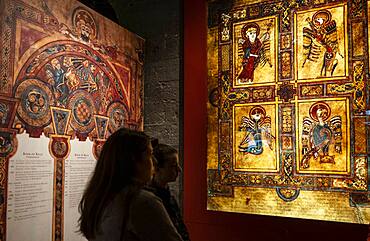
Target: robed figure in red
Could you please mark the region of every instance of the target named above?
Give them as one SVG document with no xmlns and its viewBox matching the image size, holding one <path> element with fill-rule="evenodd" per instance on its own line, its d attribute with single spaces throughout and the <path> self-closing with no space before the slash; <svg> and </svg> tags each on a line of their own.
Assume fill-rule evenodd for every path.
<svg viewBox="0 0 370 241">
<path fill-rule="evenodd" d="M 268 61 L 271 68 L 272 66 L 271 61 L 268 55 L 265 53 L 270 50 L 269 42 L 270 38 L 268 32 L 264 33 L 260 41 L 258 37 L 260 33 L 260 26 L 256 23 L 248 23 L 244 25 L 241 31 L 242 38 L 237 42 L 242 45 L 243 54 L 242 59 L 242 68 L 238 74 L 237 79 L 240 83 L 252 83 L 254 79 L 254 71 L 260 62 L 263 67 Z"/>
</svg>

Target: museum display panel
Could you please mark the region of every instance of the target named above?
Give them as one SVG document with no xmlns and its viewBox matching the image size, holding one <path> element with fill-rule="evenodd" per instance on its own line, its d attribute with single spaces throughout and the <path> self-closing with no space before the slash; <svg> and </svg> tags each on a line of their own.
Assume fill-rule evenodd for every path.
<svg viewBox="0 0 370 241">
<path fill-rule="evenodd" d="M 31 0 L 23 1 L 5 0 L 0 2 L 0 171 L 0 240 L 46 240 L 85 240 L 77 231 L 78 203 L 106 138 L 121 127 L 143 130 L 142 99 L 143 88 L 142 84 L 144 40 L 74 0 L 56 0 L 45 1 Z"/>
<path fill-rule="evenodd" d="M 235 1 L 233 5 L 229 3 L 209 4 L 208 15 L 207 57 L 208 61 L 208 130 L 207 173 L 208 188 L 207 209 L 210 210 L 344 222 L 366 224 L 370 223 L 369 178 L 369 116 L 365 115 L 369 108 L 369 93 L 367 76 L 369 68 L 368 35 L 368 1 Z"/>
</svg>

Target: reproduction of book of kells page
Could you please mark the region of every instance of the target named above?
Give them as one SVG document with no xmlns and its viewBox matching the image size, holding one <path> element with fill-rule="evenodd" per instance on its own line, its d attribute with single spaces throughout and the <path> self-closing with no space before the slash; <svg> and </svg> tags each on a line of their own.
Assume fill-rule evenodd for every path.
<svg viewBox="0 0 370 241">
<path fill-rule="evenodd" d="M 85 240 L 78 231 L 78 206 L 86 183 L 95 167 L 96 160 L 107 137 L 121 127 L 142 130 L 143 126 L 142 96 L 143 90 L 142 81 L 144 40 L 74 0 L 0 0 L 0 240 L 14 241 L 21 240 L 53 241 L 74 240 Z"/>
<path fill-rule="evenodd" d="M 208 105 L 208 135 L 207 170 L 208 190 L 207 209 L 212 210 L 366 224 L 370 222 L 369 176 L 369 133 L 370 129 L 368 73 L 369 69 L 369 41 L 368 28 L 369 2 L 358 0 L 352 1 L 304 0 L 292 1 L 234 1 L 225 5 L 208 2 Z"/>
</svg>

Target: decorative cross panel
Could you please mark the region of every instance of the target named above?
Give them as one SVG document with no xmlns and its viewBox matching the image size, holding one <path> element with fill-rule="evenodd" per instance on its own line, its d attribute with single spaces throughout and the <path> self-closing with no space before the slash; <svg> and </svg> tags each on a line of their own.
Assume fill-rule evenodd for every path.
<svg viewBox="0 0 370 241">
<path fill-rule="evenodd" d="M 361 223 L 369 223 L 369 204 L 368 168 L 369 138 L 366 111 L 369 107 L 367 80 L 368 68 L 366 2 L 362 1 L 261 1 L 262 3 L 245 6 L 236 6 L 221 14 L 218 26 L 209 26 L 208 36 L 209 81 L 210 97 L 209 114 L 216 114 L 217 118 L 209 115 L 208 148 L 208 209 L 239 212 Z M 213 78 L 215 71 L 219 78 Z"/>
</svg>

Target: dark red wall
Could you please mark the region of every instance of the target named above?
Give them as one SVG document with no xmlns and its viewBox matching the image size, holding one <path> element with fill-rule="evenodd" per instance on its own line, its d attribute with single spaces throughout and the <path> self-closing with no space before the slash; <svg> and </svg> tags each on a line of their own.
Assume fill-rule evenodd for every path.
<svg viewBox="0 0 370 241">
<path fill-rule="evenodd" d="M 206 178 L 207 118 L 206 114 L 207 88 L 206 23 L 206 0 L 184 0 L 184 216 L 193 241 L 262 241 L 266 240 L 277 241 L 332 241 L 366 241 L 368 227 L 364 225 L 360 225 L 286 218 L 219 212 L 206 211 L 206 203 L 207 191 Z"/>
</svg>

